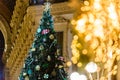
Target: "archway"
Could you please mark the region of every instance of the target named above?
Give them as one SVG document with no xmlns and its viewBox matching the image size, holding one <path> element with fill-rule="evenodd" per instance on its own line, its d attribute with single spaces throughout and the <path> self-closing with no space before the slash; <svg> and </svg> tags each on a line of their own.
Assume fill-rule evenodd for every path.
<svg viewBox="0 0 120 80">
<path fill-rule="evenodd" d="M 11 48 L 11 41 L 10 36 L 11 38 L 10 34 L 11 36 L 10 29 L 10 28 L 5 18 L 1 15 L 0 16 L 0 80 L 6 80 L 4 79 L 9 80 L 7 79 L 6 78 L 6 73 L 7 73 L 6 69 L 7 69 L 5 65 L 4 65 L 6 62 L 8 57 L 5 56 L 8 56 L 10 48 Z"/>
<path fill-rule="evenodd" d="M 5 42 L 2 32 L 0 30 L 0 80 L 4 80 L 4 70 L 3 72 L 4 68 L 4 65 L 2 61 L 2 57 L 5 46 Z"/>
</svg>

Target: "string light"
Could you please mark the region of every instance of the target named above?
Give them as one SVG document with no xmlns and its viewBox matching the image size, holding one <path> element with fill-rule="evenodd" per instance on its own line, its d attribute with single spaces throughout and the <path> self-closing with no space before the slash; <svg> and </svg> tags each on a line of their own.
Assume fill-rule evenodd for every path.
<svg viewBox="0 0 120 80">
<path fill-rule="evenodd" d="M 116 2 L 115 0 L 111 1 L 112 0 L 103 1 L 105 0 L 85 0 L 81 6 L 81 4 L 80 2 L 81 7 L 77 8 L 75 7 L 76 10 L 75 19 L 72 20 L 71 23 L 74 27 L 73 28 L 75 29 L 72 29 L 74 35 L 71 47 L 72 49 L 73 56 L 71 60 L 72 60 L 72 62 L 76 64 L 79 68 L 83 67 L 83 65 L 89 63 L 89 61 L 93 61 L 96 62 L 99 68 L 99 72 L 104 71 L 102 72 L 103 76 L 99 76 L 100 80 L 105 80 L 109 79 L 111 75 L 116 75 L 118 66 L 114 64 L 114 62 L 120 60 L 120 48 L 119 44 L 120 38 L 120 24 L 119 20 L 120 16 L 120 6 L 117 4 L 120 4 L 120 2 Z M 85 56 L 88 61 L 87 63 L 83 62 L 86 60 L 82 57 Z M 77 2 L 77 0 L 74 1 Z M 107 73 L 104 72 L 107 71 Z M 82 14 L 79 14 L 80 13 Z"/>
</svg>

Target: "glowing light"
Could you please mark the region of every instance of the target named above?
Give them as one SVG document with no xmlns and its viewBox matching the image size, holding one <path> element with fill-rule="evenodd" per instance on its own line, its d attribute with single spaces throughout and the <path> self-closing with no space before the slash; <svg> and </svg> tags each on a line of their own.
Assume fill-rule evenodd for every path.
<svg viewBox="0 0 120 80">
<path fill-rule="evenodd" d="M 73 63 L 73 64 L 77 64 L 77 58 L 76 57 L 72 57 L 71 59 Z"/>
<path fill-rule="evenodd" d="M 80 80 L 87 80 L 87 77 L 84 75 L 80 75 Z"/>
<path fill-rule="evenodd" d="M 97 71 L 97 65 L 93 62 L 91 62 L 87 64 L 85 68 L 89 73 L 93 73 Z"/>
<path fill-rule="evenodd" d="M 89 2 L 88 1 L 84 1 L 84 5 L 88 6 L 89 4 Z"/>
<path fill-rule="evenodd" d="M 72 25 L 75 25 L 76 23 L 75 19 L 74 21 L 73 19 L 71 22 Z"/>
<path fill-rule="evenodd" d="M 87 36 L 86 34 L 85 41 L 88 41 L 92 39 L 92 38 L 91 34 L 88 34 Z"/>
<path fill-rule="evenodd" d="M 70 79 L 73 80 L 87 80 L 87 77 L 85 75 L 81 75 L 77 72 L 73 72 L 70 76 Z"/>
<path fill-rule="evenodd" d="M 84 54 L 87 54 L 88 51 L 85 49 L 81 52 Z"/>
<path fill-rule="evenodd" d="M 83 66 L 82 65 L 82 63 L 80 62 L 76 65 L 79 67 Z"/>
<path fill-rule="evenodd" d="M 69 61 L 66 63 L 68 67 L 69 67 L 73 64 Z"/>
<path fill-rule="evenodd" d="M 80 76 L 79 73 L 75 72 L 74 72 L 70 75 L 70 79 L 73 80 L 80 80 Z"/>
<path fill-rule="evenodd" d="M 97 10 L 98 11 L 102 9 L 102 6 L 100 4 L 100 0 L 95 0 L 94 4 L 93 5 L 96 11 Z"/>
<path fill-rule="evenodd" d="M 104 69 L 106 73 L 103 72 L 103 76 L 99 76 L 100 79 L 98 80 L 104 80 L 108 79 L 108 75 L 110 75 L 109 77 L 110 79 L 110 76 L 115 74 L 117 73 L 116 71 L 117 67 L 118 66 L 114 65 L 115 60 L 119 61 L 120 59 L 119 38 L 120 40 L 120 20 L 119 22 L 120 16 L 120 3 L 116 3 L 116 1 L 114 0 L 104 0 L 106 1 L 100 0 L 93 0 L 87 1 L 86 0 L 82 3 L 80 3 L 81 7 L 79 6 L 76 11 L 75 19 L 70 23 L 74 24 L 74 27 L 72 29 L 74 35 L 75 35 L 72 42 L 72 52 L 77 53 L 72 55 L 74 57 L 72 62 L 74 62 L 75 63 L 77 67 L 82 68 L 78 65 L 82 64 L 83 66 L 85 64 L 83 59 L 82 56 L 83 55 L 87 57 L 89 57 L 90 60 L 94 61 L 99 64 L 99 63 L 103 66 L 98 65 L 94 68 L 97 69 L 97 66 L 100 67 L 100 71 L 98 72 L 102 72 Z M 90 70 L 90 68 L 87 69 L 91 71 L 89 72 L 93 72 L 97 70 Z M 77 57 L 78 55 L 79 53 L 79 58 Z M 93 69 L 92 66 L 91 69 Z M 76 1 L 78 0 L 74 0 Z M 74 59 L 75 58 L 77 59 Z"/>
</svg>

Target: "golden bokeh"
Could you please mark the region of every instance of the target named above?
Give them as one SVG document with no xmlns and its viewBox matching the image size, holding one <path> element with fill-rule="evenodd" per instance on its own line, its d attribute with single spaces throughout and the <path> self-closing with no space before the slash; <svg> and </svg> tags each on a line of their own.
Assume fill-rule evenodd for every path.
<svg viewBox="0 0 120 80">
<path fill-rule="evenodd" d="M 73 26 L 72 32 L 74 35 L 71 47 L 73 56 L 71 60 L 75 64 L 80 68 L 86 59 L 82 57 L 85 56 L 89 61 L 93 61 L 97 63 L 100 68 L 101 71 L 104 70 L 103 74 L 105 75 L 103 76 L 102 77 L 101 75 L 100 80 L 107 80 L 109 76 L 108 75 L 108 74 L 115 75 L 116 75 L 117 71 L 117 67 L 118 67 L 115 63 L 115 61 L 119 61 L 120 59 L 120 38 L 120 5 L 120 1 L 112 0 L 86 0 L 80 3 L 76 3 L 76 4 L 80 4 L 79 9 L 77 8 L 75 16 L 71 22 L 71 23 Z M 106 71 L 108 72 L 107 75 L 105 71 Z M 78 0 L 74 0 L 76 1 Z"/>
</svg>

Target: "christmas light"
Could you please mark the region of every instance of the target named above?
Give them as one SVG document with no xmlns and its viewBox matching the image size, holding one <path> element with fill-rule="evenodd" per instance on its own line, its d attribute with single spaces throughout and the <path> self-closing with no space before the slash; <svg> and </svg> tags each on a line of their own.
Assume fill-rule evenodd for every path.
<svg viewBox="0 0 120 80">
<path fill-rule="evenodd" d="M 90 73 L 93 73 L 97 71 L 97 66 L 94 62 L 90 62 L 86 65 L 85 69 Z"/>
<path fill-rule="evenodd" d="M 78 2 L 78 0 L 73 0 L 70 2 L 77 2 L 73 4 L 79 5 L 77 4 L 81 5 L 79 6 L 74 7 L 72 4 L 71 6 L 76 9 L 75 17 L 74 18 L 71 22 L 72 26 L 73 24 L 72 32 L 74 35 L 71 47 L 72 49 L 72 53 L 73 55 L 71 59 L 73 63 L 75 63 L 78 68 L 81 68 L 88 64 L 90 61 L 94 61 L 97 65 L 98 66 L 94 68 L 97 69 L 97 67 L 99 67 L 99 71 L 96 72 L 98 73 L 102 72 L 103 75 L 98 77 L 99 79 L 100 80 L 107 80 L 111 79 L 111 76 L 116 74 L 117 72 L 116 67 L 117 69 L 117 65 L 114 64 L 116 60 L 120 60 L 120 48 L 119 44 L 120 40 L 120 20 L 119 22 L 120 16 L 120 5 L 119 7 L 120 1 L 118 0 L 96 0 L 86 0 L 82 2 Z M 78 66 L 78 63 L 81 62 L 82 66 Z M 92 70 L 94 71 L 90 71 L 90 72 L 94 72 L 97 70 Z M 88 68 L 88 70 L 92 69 L 93 68 Z"/>
</svg>

